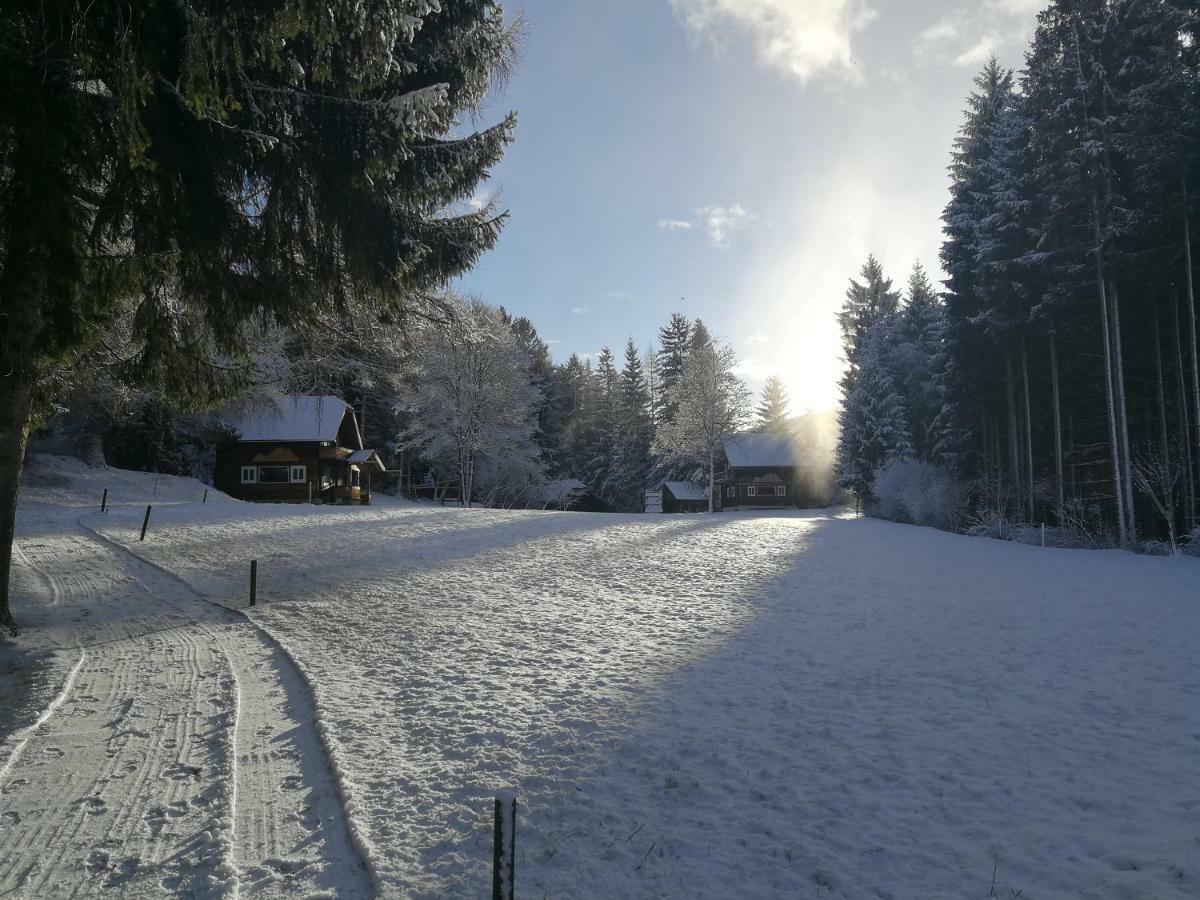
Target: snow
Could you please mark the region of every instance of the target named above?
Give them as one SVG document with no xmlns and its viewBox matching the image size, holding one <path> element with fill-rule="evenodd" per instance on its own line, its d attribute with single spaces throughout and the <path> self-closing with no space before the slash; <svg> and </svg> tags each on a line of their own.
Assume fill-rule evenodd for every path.
<svg viewBox="0 0 1200 900">
<path fill-rule="evenodd" d="M 230 418 L 228 424 L 239 433 L 242 442 L 336 441 L 341 424 L 350 407 L 340 398 L 333 396 L 288 395 L 279 399 L 275 406 L 248 411 L 240 416 Z M 362 447 L 361 435 L 357 446 Z"/>
<path fill-rule="evenodd" d="M 67 502 L 75 478 L 64 470 L 55 503 L 26 502 L 20 514 L 18 615 L 31 626 L 17 644 L 53 687 L 19 693 L 1 752 L 27 740 L 0 786 L 0 891 L 111 883 L 141 897 L 181 890 L 431 897 L 485 897 L 491 880 L 493 805 L 500 784 L 517 796 L 516 881 L 529 897 L 988 897 L 1033 898 L 1194 898 L 1200 870 L 1195 822 L 1200 805 L 1200 673 L 1194 661 L 1200 626 L 1197 561 L 1029 547 L 824 512 L 687 518 L 453 509 L 420 504 L 357 508 L 254 505 L 219 499 L 166 502 L 139 544 L 140 511 L 133 501 L 105 515 Z M 305 839 L 299 809 L 275 809 L 298 794 L 316 803 L 317 839 Z M 249 559 L 259 559 L 259 606 L 244 607 Z M 292 736 L 284 754 L 272 755 L 272 736 Z M 102 475 L 76 475 L 89 497 Z"/>
<path fill-rule="evenodd" d="M 803 460 L 795 438 L 791 435 L 768 433 L 741 433 L 726 438 L 724 448 L 730 466 L 735 468 L 756 467 L 799 466 L 803 465 Z"/>
<path fill-rule="evenodd" d="M 683 481 L 664 482 L 664 487 L 668 489 L 677 500 L 702 501 L 707 501 L 708 495 L 706 486 L 697 482 Z"/>
</svg>

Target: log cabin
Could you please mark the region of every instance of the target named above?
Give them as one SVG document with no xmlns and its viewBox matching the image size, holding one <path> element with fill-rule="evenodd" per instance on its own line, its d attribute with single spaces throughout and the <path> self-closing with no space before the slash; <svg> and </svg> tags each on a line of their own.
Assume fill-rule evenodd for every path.
<svg viewBox="0 0 1200 900">
<path fill-rule="evenodd" d="M 805 488 L 806 467 L 794 436 L 780 433 L 740 433 L 726 438 L 724 445 L 724 469 L 717 474 L 714 496 L 715 509 L 727 510 L 795 508 L 803 500 L 807 501 L 809 492 Z"/>
<path fill-rule="evenodd" d="M 237 499 L 262 502 L 315 502 L 349 504 L 370 504 L 372 473 L 382 472 L 385 467 L 377 452 L 364 446 L 354 408 L 335 396 L 288 395 L 274 405 L 225 420 L 235 437 L 217 450 L 214 486 Z"/>
<path fill-rule="evenodd" d="M 668 481 L 661 484 L 659 492 L 660 496 L 658 512 L 666 514 L 708 512 L 708 497 L 706 485 L 690 481 Z M 646 511 L 650 511 L 649 502 Z"/>
</svg>

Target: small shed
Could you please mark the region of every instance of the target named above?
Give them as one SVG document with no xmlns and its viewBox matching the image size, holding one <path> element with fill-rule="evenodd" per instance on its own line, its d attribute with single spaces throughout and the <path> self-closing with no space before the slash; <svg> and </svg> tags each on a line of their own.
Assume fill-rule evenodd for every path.
<svg viewBox="0 0 1200 900">
<path fill-rule="evenodd" d="M 706 486 L 697 482 L 687 481 L 669 481 L 662 483 L 661 492 L 661 512 L 666 513 L 683 513 L 708 512 L 708 492 Z"/>
<path fill-rule="evenodd" d="M 214 485 L 229 495 L 245 500 L 268 502 L 323 502 L 365 504 L 370 503 L 372 474 L 386 469 L 376 450 L 365 448 L 352 406 L 335 396 L 289 395 L 270 405 L 226 418 L 226 424 L 235 434 L 234 440 L 218 449 Z"/>
</svg>

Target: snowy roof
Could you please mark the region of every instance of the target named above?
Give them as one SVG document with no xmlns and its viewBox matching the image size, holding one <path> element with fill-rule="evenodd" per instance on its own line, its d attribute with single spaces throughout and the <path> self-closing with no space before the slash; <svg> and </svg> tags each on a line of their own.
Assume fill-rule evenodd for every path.
<svg viewBox="0 0 1200 900">
<path fill-rule="evenodd" d="M 677 500 L 702 501 L 707 500 L 707 492 L 705 487 L 699 483 L 687 481 L 670 481 L 663 484 Z"/>
<path fill-rule="evenodd" d="M 275 441 L 335 441 L 346 414 L 350 411 L 359 445 L 363 445 L 351 407 L 339 398 L 331 395 L 320 396 L 286 395 L 272 405 L 247 412 L 237 419 L 227 423 L 239 433 L 239 439 L 244 442 Z"/>
<path fill-rule="evenodd" d="M 803 464 L 800 452 L 792 435 L 773 433 L 741 433 L 725 439 L 725 453 L 731 467 L 740 468 L 775 467 L 797 467 Z"/>
<path fill-rule="evenodd" d="M 383 462 L 376 451 L 372 449 L 363 449 L 352 452 L 347 458 L 347 462 L 351 464 L 374 464 L 381 470 L 385 469 Z"/>
</svg>

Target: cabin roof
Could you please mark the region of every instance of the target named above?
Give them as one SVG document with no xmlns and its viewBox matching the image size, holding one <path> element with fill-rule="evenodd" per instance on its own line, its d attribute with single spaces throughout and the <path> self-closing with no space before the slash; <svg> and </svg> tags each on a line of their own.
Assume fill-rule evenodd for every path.
<svg viewBox="0 0 1200 900">
<path fill-rule="evenodd" d="M 664 487 L 668 489 L 676 500 L 706 501 L 708 497 L 706 489 L 703 485 L 688 481 L 670 481 L 664 483 Z"/>
<path fill-rule="evenodd" d="M 730 466 L 736 468 L 797 467 L 803 465 L 801 454 L 792 435 L 775 433 L 741 433 L 725 438 L 724 450 Z"/>
<path fill-rule="evenodd" d="M 363 449 L 352 452 L 347 458 L 347 462 L 351 464 L 363 465 L 370 464 L 374 465 L 381 471 L 386 468 L 379 455 L 374 449 Z"/>
<path fill-rule="evenodd" d="M 284 395 L 272 404 L 248 411 L 227 423 L 237 431 L 241 442 L 302 442 L 325 441 L 336 442 L 343 422 L 349 413 L 357 440 L 358 448 L 362 446 L 361 435 L 351 407 L 337 396 Z"/>
</svg>

